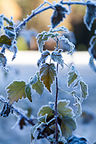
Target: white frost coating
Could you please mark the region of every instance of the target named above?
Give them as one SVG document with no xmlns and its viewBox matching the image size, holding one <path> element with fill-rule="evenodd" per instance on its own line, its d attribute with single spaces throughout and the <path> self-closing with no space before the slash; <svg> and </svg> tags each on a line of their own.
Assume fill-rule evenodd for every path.
<svg viewBox="0 0 96 144">
<path fill-rule="evenodd" d="M 67 52 L 72 54 L 74 52 L 75 46 L 73 43 L 68 40 L 69 39 L 64 36 L 63 36 L 58 39 L 61 41 L 62 41 L 62 45 L 64 45 L 62 47 L 63 51 L 69 51 Z"/>
<path fill-rule="evenodd" d="M 30 84 L 32 84 L 32 85 L 36 83 L 38 81 L 38 77 L 36 73 L 34 76 L 34 78 L 33 76 L 30 80 Z"/>
<path fill-rule="evenodd" d="M 96 3 L 93 1 L 89 1 L 86 3 L 93 3 L 95 5 L 87 5 L 86 12 L 84 18 L 84 22 L 89 31 L 91 31 L 91 28 L 94 21 L 96 17 Z"/>
</svg>

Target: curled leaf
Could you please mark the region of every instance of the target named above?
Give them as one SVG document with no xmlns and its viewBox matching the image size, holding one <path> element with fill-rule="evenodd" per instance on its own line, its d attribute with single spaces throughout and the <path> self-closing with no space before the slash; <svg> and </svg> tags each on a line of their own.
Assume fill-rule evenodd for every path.
<svg viewBox="0 0 96 144">
<path fill-rule="evenodd" d="M 55 28 L 63 19 L 64 17 L 65 19 L 65 14 L 69 13 L 68 12 L 68 11 L 65 6 L 64 8 L 63 5 L 59 4 L 57 4 L 53 7 L 55 7 L 55 9 L 51 18 L 52 29 L 53 28 Z"/>
<path fill-rule="evenodd" d="M 87 1 L 87 3 L 89 3 L 87 6 L 86 13 L 84 18 L 84 22 L 86 26 L 88 29 L 89 30 L 91 30 L 92 25 L 96 17 L 96 4 L 95 3 L 91 1 Z"/>
<path fill-rule="evenodd" d="M 68 86 L 69 88 L 71 84 L 76 80 L 78 76 L 76 71 L 75 70 L 74 68 L 73 70 L 68 73 Z"/>
<path fill-rule="evenodd" d="M 25 87 L 25 91 L 26 95 L 30 102 L 32 102 L 31 92 L 31 88 L 30 84 L 27 84 Z"/>
<path fill-rule="evenodd" d="M 88 92 L 88 88 L 87 84 L 83 81 L 80 81 L 80 86 L 82 94 L 82 96 L 85 100 L 87 98 Z"/>
<path fill-rule="evenodd" d="M 4 67 L 6 66 L 7 60 L 5 56 L 3 55 L 5 54 L 0 53 L 0 65 Z"/>
<path fill-rule="evenodd" d="M 6 45 L 11 46 L 11 42 L 10 38 L 6 35 L 1 35 L 0 38 L 0 46 Z"/>
<path fill-rule="evenodd" d="M 37 65 L 40 66 L 43 62 L 44 64 L 47 58 L 50 54 L 51 53 L 47 50 L 45 51 L 41 54 L 41 58 L 38 60 Z"/>
<path fill-rule="evenodd" d="M 64 64 L 63 58 L 61 54 L 61 53 L 57 51 L 53 51 L 51 54 L 51 59 L 55 62 L 56 62 L 62 66 L 63 68 Z"/>
</svg>

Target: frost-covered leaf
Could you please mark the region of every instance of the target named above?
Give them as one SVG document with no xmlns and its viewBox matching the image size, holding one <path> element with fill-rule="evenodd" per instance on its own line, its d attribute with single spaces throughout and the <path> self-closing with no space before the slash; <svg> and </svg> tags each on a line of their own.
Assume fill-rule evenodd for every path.
<svg viewBox="0 0 96 144">
<path fill-rule="evenodd" d="M 76 129 L 76 124 L 73 118 L 74 114 L 72 108 L 69 106 L 70 102 L 71 101 L 65 100 L 59 100 L 58 103 L 57 108 L 59 115 L 59 116 L 61 120 L 61 124 L 60 125 L 62 133 L 62 135 L 66 138 L 68 138 L 70 135 L 71 137 L 72 131 Z"/>
<path fill-rule="evenodd" d="M 53 38 L 58 36 L 59 34 L 58 33 L 54 33 L 49 31 L 48 32 L 44 31 L 43 32 L 38 34 L 37 37 L 37 39 L 39 50 L 42 54 L 43 50 L 43 47 L 45 43 L 49 38 L 49 37 Z"/>
<path fill-rule="evenodd" d="M 62 134 L 65 138 L 69 138 L 67 137 L 72 136 L 72 132 L 76 129 L 76 123 L 74 119 L 70 117 L 65 116 L 64 118 L 63 116 L 61 123 L 61 128 Z"/>
<path fill-rule="evenodd" d="M 73 112 L 71 107 L 69 106 L 70 102 L 71 101 L 65 100 L 59 100 L 58 102 L 57 109 L 60 115 L 63 117 L 67 116 L 68 117 L 73 117 Z"/>
<path fill-rule="evenodd" d="M 46 88 L 51 92 L 51 89 L 50 89 L 53 82 L 55 78 L 56 74 L 56 71 L 55 66 L 52 62 L 51 64 L 46 63 L 42 65 L 40 69 L 41 80 L 42 80 Z"/>
<path fill-rule="evenodd" d="M 92 25 L 95 19 L 96 19 L 96 3 L 95 2 L 89 1 L 87 3 L 90 3 L 87 5 L 87 8 L 86 8 L 86 13 L 84 18 L 84 22 L 87 28 L 88 28 L 88 30 L 91 30 Z M 90 4 L 90 5 L 89 5 Z M 93 4 L 93 5 L 92 5 Z"/>
<path fill-rule="evenodd" d="M 87 84 L 83 81 L 80 81 L 80 86 L 82 94 L 82 96 L 85 100 L 87 98 L 88 92 L 88 88 Z"/>
<path fill-rule="evenodd" d="M 9 49 L 12 53 L 13 51 L 13 55 L 12 59 L 13 61 L 16 57 L 16 56 L 18 49 L 16 43 L 16 41 L 13 41 L 12 45 Z"/>
<path fill-rule="evenodd" d="M 53 28 L 55 28 L 63 19 L 64 17 L 65 19 L 65 14 L 69 13 L 67 12 L 69 11 L 65 8 L 67 7 L 64 7 L 64 6 L 60 4 L 56 4 L 55 7 L 55 9 L 51 18 L 52 29 Z"/>
<path fill-rule="evenodd" d="M 62 45 L 62 47 L 61 47 L 63 51 L 67 51 L 69 55 L 70 54 L 73 54 L 75 47 L 75 45 L 70 41 L 69 40 L 69 39 L 64 36 L 61 36 L 59 39 L 59 40 Z"/>
<path fill-rule="evenodd" d="M 89 64 L 91 68 L 92 68 L 95 73 L 96 71 L 96 65 L 95 65 L 93 57 L 91 56 L 89 60 Z"/>
<path fill-rule="evenodd" d="M 43 95 L 42 94 L 44 90 L 44 86 L 41 80 L 40 81 L 39 73 L 36 73 L 33 79 L 34 83 L 33 81 L 32 88 L 36 90 L 36 91 L 39 95 Z M 31 80 L 31 82 L 32 82 L 32 81 Z"/>
<path fill-rule="evenodd" d="M 37 128 L 37 130 L 35 132 L 35 137 L 36 139 L 40 139 L 45 138 L 51 135 L 52 134 L 54 134 L 54 130 L 49 127 L 47 123 L 41 123 Z M 37 133 L 36 134 L 36 132 L 37 132 Z"/>
<path fill-rule="evenodd" d="M 11 26 L 6 26 L 5 28 L 4 26 L 5 33 L 12 39 L 14 39 L 16 35 L 16 34 L 13 27 Z"/>
<path fill-rule="evenodd" d="M 3 44 L 10 46 L 11 46 L 11 42 L 10 38 L 6 35 L 1 35 L 0 38 L 0 46 L 3 46 Z"/>
<path fill-rule="evenodd" d="M 4 20 L 3 21 L 4 15 L 1 14 L 0 17 L 0 28 L 2 28 Z"/>
<path fill-rule="evenodd" d="M 78 76 L 76 71 L 75 70 L 74 68 L 73 70 L 68 73 L 68 87 L 70 87 L 72 83 L 76 80 Z"/>
<path fill-rule="evenodd" d="M 47 118 L 50 117 L 54 116 L 54 112 L 50 107 L 49 105 L 44 105 L 46 106 L 43 106 L 39 109 L 38 116 L 43 116 L 47 115 Z"/>
<path fill-rule="evenodd" d="M 26 98 L 25 87 L 26 85 L 24 81 L 15 81 L 9 85 L 6 89 L 7 89 L 8 98 L 10 103 L 11 104 L 18 101 L 20 99 L 22 99 L 22 97 Z"/>
<path fill-rule="evenodd" d="M 32 102 L 31 92 L 31 88 L 30 84 L 28 84 L 25 86 L 25 89 L 26 97 L 30 100 L 28 101 Z"/>
<path fill-rule="evenodd" d="M 67 140 L 67 143 L 65 144 L 87 144 L 87 140 L 83 137 L 77 138 L 79 137 L 73 136 L 71 138 L 70 136 Z"/>
<path fill-rule="evenodd" d="M 69 72 L 68 75 L 69 75 L 68 80 L 68 88 L 77 78 L 77 74 L 74 72 Z"/>
<path fill-rule="evenodd" d="M 45 51 L 41 54 L 41 58 L 38 60 L 37 65 L 40 66 L 43 62 L 44 64 L 47 58 L 50 54 L 51 53 L 47 50 Z"/>
<path fill-rule="evenodd" d="M 90 46 L 88 50 L 91 57 L 92 56 L 95 60 L 96 58 L 96 36 L 93 36 L 90 41 Z"/>
<path fill-rule="evenodd" d="M 53 51 L 51 54 L 51 59 L 55 62 L 56 62 L 62 66 L 63 68 L 64 64 L 63 58 L 61 54 L 61 53 L 57 51 Z"/>
<path fill-rule="evenodd" d="M 51 32 L 59 32 L 57 31 L 69 32 L 68 29 L 63 26 L 59 27 L 58 27 L 54 29 L 51 29 Z"/>
<path fill-rule="evenodd" d="M 0 53 L 0 66 L 1 66 L 5 67 L 7 62 L 7 60 L 5 56 L 3 55 L 5 54 Z"/>
</svg>

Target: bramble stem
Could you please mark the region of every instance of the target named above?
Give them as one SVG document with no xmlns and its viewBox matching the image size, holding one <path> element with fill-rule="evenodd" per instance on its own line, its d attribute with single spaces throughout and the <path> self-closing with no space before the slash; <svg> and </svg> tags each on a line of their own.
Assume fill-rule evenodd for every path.
<svg viewBox="0 0 96 144">
<path fill-rule="evenodd" d="M 53 7 L 52 6 L 48 6 L 46 7 L 41 9 L 36 12 L 34 10 L 31 15 L 28 16 L 30 17 L 28 17 L 23 21 L 16 27 L 16 32 L 17 32 L 24 26 L 25 26 L 28 21 L 32 19 L 32 18 L 38 14 L 43 12 L 44 11 L 49 9 L 53 9 Z"/>
<path fill-rule="evenodd" d="M 63 1 L 59 2 L 64 5 L 84 5 L 82 6 L 90 5 L 94 5 L 94 3 L 92 2 L 82 2 L 74 1 L 70 1 L 64 2 L 66 1 L 62 2 Z"/>
<path fill-rule="evenodd" d="M 30 125 L 34 126 L 35 125 L 34 120 L 38 120 L 36 118 L 30 119 L 26 116 L 24 115 L 14 107 L 7 102 L 2 98 L 0 96 L 0 102 L 5 104 L 9 104 L 7 105 L 9 106 L 11 110 L 15 112 L 23 118 L 24 118 L 24 120 L 28 122 Z"/>
<path fill-rule="evenodd" d="M 57 109 L 58 95 L 58 76 L 56 74 L 56 93 L 55 106 L 55 136 L 56 144 L 58 144 L 58 114 Z M 58 63 L 57 65 L 57 74 L 58 72 Z"/>
<path fill-rule="evenodd" d="M 53 9 L 54 11 L 54 6 L 50 6 L 52 5 L 45 7 L 37 11 L 34 10 L 31 14 L 18 25 L 15 30 L 16 30 L 17 34 L 18 32 L 22 27 L 26 25 L 26 23 L 30 20 L 35 16 L 38 14 L 39 14 L 49 9 Z M 73 2 L 69 1 L 70 2 L 66 1 L 68 2 L 64 1 L 63 3 L 63 1 L 59 2 L 63 5 L 69 5 L 67 6 L 74 5 L 84 5 L 82 6 L 90 5 L 94 5 L 94 3 L 92 2 L 83 2 L 71 1 Z M 38 9 L 40 6 L 37 8 Z"/>
<path fill-rule="evenodd" d="M 57 109 L 58 95 L 58 88 L 59 90 L 58 85 L 58 64 L 57 62 L 56 71 L 56 91 L 55 104 L 55 144 L 58 144 L 58 113 Z M 59 42 L 58 44 L 59 41 L 57 37 L 56 45 L 57 45 L 56 49 L 58 50 L 58 48 Z"/>
</svg>

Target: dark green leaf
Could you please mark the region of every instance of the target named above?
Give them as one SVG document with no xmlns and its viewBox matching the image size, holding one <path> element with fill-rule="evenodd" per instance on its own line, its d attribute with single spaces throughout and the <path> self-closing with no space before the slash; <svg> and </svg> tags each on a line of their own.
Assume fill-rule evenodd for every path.
<svg viewBox="0 0 96 144">
<path fill-rule="evenodd" d="M 9 37 L 5 35 L 1 35 L 3 36 L 0 36 L 0 46 L 3 46 L 3 44 L 10 46 L 11 46 L 11 41 Z"/>
<path fill-rule="evenodd" d="M 69 117 L 63 117 L 61 123 L 61 128 L 62 134 L 65 138 L 69 138 L 67 137 L 72 136 L 72 132 L 76 129 L 76 123 L 73 118 Z"/>
</svg>

